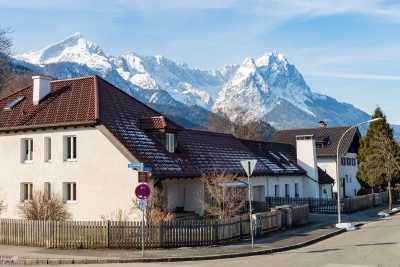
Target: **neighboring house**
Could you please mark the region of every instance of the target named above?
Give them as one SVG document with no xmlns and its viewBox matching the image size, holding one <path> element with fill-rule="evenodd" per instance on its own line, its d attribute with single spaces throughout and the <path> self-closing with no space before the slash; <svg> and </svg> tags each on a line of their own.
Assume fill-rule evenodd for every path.
<svg viewBox="0 0 400 267">
<path fill-rule="evenodd" d="M 151 186 L 162 188 L 166 194 L 165 205 L 171 211 L 190 211 L 203 214 L 202 201 L 205 197 L 204 186 L 199 178 L 204 174 L 218 172 L 233 173 L 244 179 L 245 175 L 240 164 L 241 159 L 258 159 L 252 180 L 255 201 L 264 201 L 266 196 L 294 197 L 321 196 L 321 184 L 328 183 L 327 176 L 315 166 L 309 167 L 309 161 L 316 162 L 314 140 L 298 140 L 299 144 L 307 148 L 300 155 L 292 145 L 240 140 L 232 135 L 185 129 L 160 114 L 97 76 L 51 81 L 45 76 L 33 76 L 33 85 L 22 89 L 0 100 L 0 165 L 2 172 L 0 179 L 0 188 L 8 208 L 1 216 L 12 218 L 19 217 L 17 206 L 31 199 L 35 190 L 59 194 L 76 220 L 98 220 L 102 217 L 107 217 L 119 210 L 127 211 L 132 209 L 134 189 L 138 182 L 138 172 L 128 168 L 128 163 L 141 162 L 152 168 Z M 132 220 L 139 212 L 134 209 Z"/>
<path fill-rule="evenodd" d="M 307 135 L 312 137 L 316 141 L 317 161 L 318 167 L 325 173 L 335 180 L 335 184 L 333 188 L 333 192 L 337 192 L 336 182 L 337 178 L 336 170 L 337 164 L 337 147 L 340 138 L 349 127 L 328 127 L 324 122 L 320 122 L 320 128 L 283 130 L 275 133 L 271 139 L 275 142 L 287 143 L 289 144 L 296 145 L 296 137 Z M 361 188 L 361 186 L 357 178 L 357 173 L 358 167 L 357 156 L 361 135 L 358 129 L 354 128 L 344 138 L 340 147 L 342 156 L 339 161 L 339 173 L 341 181 L 341 196 L 350 197 L 355 196 Z"/>
</svg>

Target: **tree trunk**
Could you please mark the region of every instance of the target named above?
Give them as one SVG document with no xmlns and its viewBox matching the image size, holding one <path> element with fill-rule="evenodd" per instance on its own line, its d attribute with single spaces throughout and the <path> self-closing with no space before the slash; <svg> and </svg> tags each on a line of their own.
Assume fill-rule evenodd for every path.
<svg viewBox="0 0 400 267">
<path fill-rule="evenodd" d="M 388 184 L 388 208 L 390 212 L 392 209 L 392 192 L 391 183 L 391 179 L 389 179 Z"/>
</svg>

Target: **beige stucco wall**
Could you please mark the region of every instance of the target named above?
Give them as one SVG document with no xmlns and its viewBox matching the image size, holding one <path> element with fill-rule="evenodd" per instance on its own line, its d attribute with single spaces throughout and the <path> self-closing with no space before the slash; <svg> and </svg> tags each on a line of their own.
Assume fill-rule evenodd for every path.
<svg viewBox="0 0 400 267">
<path fill-rule="evenodd" d="M 135 187 L 137 183 L 137 172 L 127 168 L 129 161 L 105 136 L 98 128 L 69 128 L 67 129 L 43 131 L 31 131 L 0 135 L 0 191 L 6 201 L 7 209 L 1 216 L 14 218 L 19 216 L 16 209 L 20 202 L 20 184 L 24 182 L 32 182 L 34 189 L 43 190 L 45 182 L 51 182 L 52 192 L 62 195 L 63 182 L 77 182 L 77 203 L 66 203 L 75 220 L 100 220 L 101 216 L 112 219 L 117 209 L 121 209 L 126 215 L 130 209 Z M 77 161 L 71 162 L 64 161 L 63 155 L 64 151 L 63 139 L 64 135 L 77 135 Z M 34 144 L 33 163 L 21 163 L 21 138 L 33 138 Z M 52 141 L 52 159 L 50 163 L 44 161 L 44 137 L 50 137 Z M 130 219 L 136 218 L 137 214 L 133 214 Z"/>
<path fill-rule="evenodd" d="M 349 176 L 348 181 L 345 181 L 345 185 L 346 195 L 350 197 L 355 195 L 359 191 L 361 187 L 356 177 L 358 168 L 357 158 L 357 154 L 353 153 L 347 153 L 344 157 L 352 158 L 356 158 L 356 166 L 344 166 L 339 163 L 339 169 L 340 177 L 344 179 L 347 174 L 348 178 Z M 318 160 L 318 165 L 321 169 L 326 171 L 335 181 L 333 188 L 333 192 L 337 192 L 337 187 L 336 180 L 337 182 L 336 167 L 336 157 L 319 157 Z"/>
</svg>

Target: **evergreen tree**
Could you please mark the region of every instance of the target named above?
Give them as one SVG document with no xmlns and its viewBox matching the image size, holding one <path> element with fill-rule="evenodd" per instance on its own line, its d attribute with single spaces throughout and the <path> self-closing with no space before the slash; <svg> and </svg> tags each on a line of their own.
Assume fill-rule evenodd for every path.
<svg viewBox="0 0 400 267">
<path fill-rule="evenodd" d="M 387 185 L 389 192 L 389 207 L 391 207 L 391 186 L 395 178 L 399 177 L 400 173 L 400 148 L 393 136 L 393 130 L 387 122 L 386 118 L 380 108 L 377 108 L 372 117 L 375 118 L 384 118 L 381 120 L 371 123 L 367 132 L 366 136 L 362 138 L 359 151 L 358 158 L 359 163 L 358 176 L 360 180 L 366 183 L 371 187 Z"/>
</svg>

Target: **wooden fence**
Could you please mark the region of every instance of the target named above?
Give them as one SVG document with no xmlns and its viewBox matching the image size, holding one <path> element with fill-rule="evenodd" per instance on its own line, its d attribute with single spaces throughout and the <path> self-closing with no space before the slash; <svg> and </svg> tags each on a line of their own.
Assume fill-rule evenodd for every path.
<svg viewBox="0 0 400 267">
<path fill-rule="evenodd" d="M 130 221 L 119 222 L 111 221 L 100 221 L 96 222 L 78 221 L 55 222 L 51 221 L 30 221 L 14 219 L 0 219 L 0 244 L 11 245 L 32 246 L 52 248 L 67 248 L 71 249 L 84 248 L 141 248 L 141 223 Z M 238 216 L 223 220 L 209 220 L 177 221 L 157 225 L 145 224 L 145 248 L 161 248 L 214 245 L 241 239 L 250 234 L 250 221 L 248 216 Z M 282 220 L 283 212 L 274 211 L 260 215 L 257 224 L 258 234 L 264 234 L 280 228 Z"/>
</svg>

